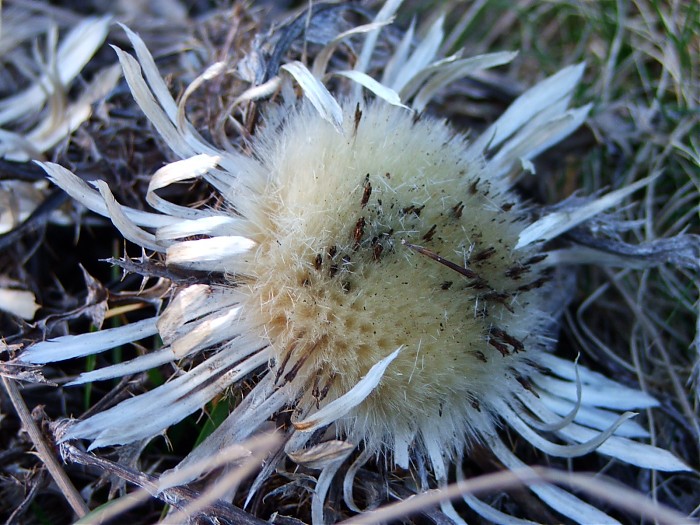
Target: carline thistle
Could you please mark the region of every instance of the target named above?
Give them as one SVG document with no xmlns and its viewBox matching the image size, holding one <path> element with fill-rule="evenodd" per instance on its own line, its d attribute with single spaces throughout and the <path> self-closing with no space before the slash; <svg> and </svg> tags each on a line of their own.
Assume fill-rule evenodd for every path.
<svg viewBox="0 0 700 525">
<path fill-rule="evenodd" d="M 194 363 L 165 384 L 66 427 L 62 440 L 89 439 L 92 449 L 156 437 L 236 382 L 255 378 L 255 386 L 227 418 L 178 468 L 182 468 L 268 428 L 266 422 L 291 408 L 282 446 L 290 459 L 336 438 L 348 444 L 340 455 L 322 464 L 311 505 L 314 524 L 335 520 L 324 506 L 331 484 L 356 450 L 342 481 L 344 503 L 353 512 L 362 512 L 352 491 L 356 473 L 375 458 L 386 457 L 391 465 L 430 472 L 436 485 L 443 487 L 476 442 L 487 448 L 509 469 L 525 466 L 502 441 L 498 427 L 507 425 L 544 454 L 571 458 L 595 451 L 644 468 L 681 471 L 688 468 L 668 452 L 638 441 L 648 435 L 627 410 L 655 406 L 656 399 L 554 355 L 561 296 L 561 268 L 546 242 L 604 209 L 587 203 L 578 214 L 540 216 L 513 191 L 510 174 L 579 127 L 591 108 L 569 108 L 571 96 L 583 72 L 583 65 L 569 66 L 526 91 L 482 136 L 471 138 L 422 111 L 442 88 L 464 76 L 511 61 L 513 53 L 496 53 L 472 58 L 436 56 L 444 33 L 439 19 L 417 45 L 411 28 L 390 58 L 380 79 L 369 75 L 378 35 L 399 4 L 388 2 L 377 16 L 375 29 L 347 32 L 363 44 L 354 68 L 328 71 L 334 40 L 313 64 L 287 61 L 264 86 L 254 86 L 239 99 L 257 100 L 262 113 L 255 133 L 241 150 L 223 149 L 206 142 L 186 119 L 184 108 L 190 89 L 178 104 L 173 99 L 143 41 L 127 29 L 138 58 L 116 48 L 132 95 L 170 149 L 181 158 L 154 173 L 145 198 L 157 213 L 137 211 L 118 204 L 105 182 L 89 185 L 58 164 L 42 163 L 51 179 L 89 209 L 110 218 L 126 239 L 163 256 L 167 266 L 182 272 L 205 272 L 218 277 L 207 284 L 173 285 L 173 297 L 160 315 L 120 327 L 46 341 L 28 348 L 20 359 L 39 364 L 92 354 L 158 334 L 165 345 L 149 354 L 80 375 L 73 385 L 132 374 L 168 363 Z M 553 484 L 537 484 L 529 489 L 556 511 L 580 523 L 611 523 L 612 517 Z M 167 185 L 200 177 L 216 189 L 224 205 L 215 209 L 186 207 L 167 201 L 156 193 Z M 286 460 L 277 450 L 254 481 L 247 501 Z M 511 519 L 474 496 L 465 496 L 466 504 L 489 521 Z M 635 185 L 610 195 L 603 206 L 611 206 L 641 186 Z M 223 70 L 219 64 L 194 81 L 197 85 Z M 442 511 L 457 521 L 463 520 L 447 502 Z M 324 81 L 334 78 L 332 93 Z"/>
</svg>

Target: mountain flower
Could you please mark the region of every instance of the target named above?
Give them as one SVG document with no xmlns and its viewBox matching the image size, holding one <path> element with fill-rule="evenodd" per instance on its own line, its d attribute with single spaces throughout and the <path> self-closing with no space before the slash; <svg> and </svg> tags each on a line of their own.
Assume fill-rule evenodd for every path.
<svg viewBox="0 0 700 525">
<path fill-rule="evenodd" d="M 120 327 L 37 343 L 22 354 L 24 362 L 45 363 L 93 354 L 158 334 L 165 345 L 133 360 L 82 374 L 73 385 L 137 373 L 168 363 L 195 363 L 161 386 L 68 426 L 63 440 L 89 439 L 92 449 L 156 437 L 235 383 L 253 378 L 258 381 L 225 422 L 183 461 L 181 468 L 267 428 L 268 420 L 291 410 L 291 422 L 283 427 L 286 455 L 298 463 L 320 469 L 311 507 L 314 523 L 328 521 L 323 504 L 339 469 L 358 450 L 342 481 L 344 501 L 351 510 L 361 512 L 353 497 L 353 477 L 371 459 L 384 456 L 391 465 L 411 470 L 424 460 L 439 487 L 476 444 L 486 447 L 509 469 L 525 466 L 498 435 L 505 425 L 546 455 L 573 458 L 593 451 L 640 467 L 670 471 L 688 468 L 667 451 L 639 442 L 648 435 L 628 410 L 657 406 L 657 400 L 555 355 L 555 336 L 568 284 L 562 264 L 567 254 L 549 252 L 547 242 L 621 201 L 647 181 L 540 216 L 513 191 L 512 172 L 535 169 L 531 159 L 581 126 L 591 108 L 568 108 L 585 66 L 571 65 L 527 91 L 480 137 L 468 137 L 422 111 L 442 88 L 463 77 L 510 61 L 513 53 L 497 53 L 470 58 L 437 56 L 443 36 L 440 19 L 417 46 L 411 27 L 386 63 L 381 79 L 372 77 L 378 37 L 399 5 L 389 1 L 371 24 L 342 34 L 328 43 L 311 65 L 291 60 L 239 96 L 237 104 L 255 100 L 262 110 L 256 130 L 240 150 L 220 149 L 204 140 L 186 118 L 185 103 L 199 85 L 222 72 L 223 64 L 212 65 L 175 103 L 142 40 L 127 29 L 138 59 L 116 48 L 132 96 L 179 159 L 153 174 L 146 197 L 155 214 L 120 206 L 106 183 L 97 180 L 92 187 L 58 164 L 42 163 L 51 180 L 92 211 L 110 218 L 127 240 L 163 256 L 168 269 L 200 278 L 197 284 L 174 282 L 174 296 L 160 315 Z M 560 514 L 582 523 L 609 523 L 615 520 L 586 502 L 556 486 L 541 484 L 529 489 Z M 157 191 L 175 183 L 201 178 L 214 187 L 223 205 L 208 209 L 187 207 L 165 200 Z M 360 35 L 365 41 L 352 69 L 331 69 L 333 52 L 342 40 Z M 471 495 L 464 500 L 475 511 L 493 522 L 509 518 Z M 248 497 L 261 487 L 284 456 L 279 450 L 261 470 Z M 448 503 L 442 510 L 456 521 L 462 519 Z M 332 447 L 327 457 L 317 452 L 323 445 Z"/>
</svg>

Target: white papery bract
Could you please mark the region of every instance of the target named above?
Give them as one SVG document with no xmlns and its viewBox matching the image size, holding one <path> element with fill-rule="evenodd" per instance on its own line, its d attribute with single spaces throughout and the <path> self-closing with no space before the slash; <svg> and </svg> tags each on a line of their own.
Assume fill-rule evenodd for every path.
<svg viewBox="0 0 700 525">
<path fill-rule="evenodd" d="M 581 126 L 590 108 L 569 109 L 572 93 L 582 74 L 583 65 L 569 66 L 526 92 L 482 135 L 469 140 L 445 123 L 419 113 L 441 88 L 461 77 L 511 60 L 510 52 L 470 58 L 436 56 L 443 35 L 439 20 L 415 48 L 410 31 L 391 59 L 381 84 L 366 74 L 377 34 L 399 4 L 393 1 L 379 13 L 354 70 L 337 72 L 332 93 L 323 82 L 328 52 L 310 69 L 300 62 L 285 63 L 271 85 L 279 92 L 278 102 L 263 102 L 263 120 L 249 143 L 252 153 L 221 151 L 201 139 L 168 92 L 143 42 L 129 31 L 138 59 L 117 51 L 135 99 L 171 149 L 182 158 L 154 174 L 146 199 L 158 213 L 139 212 L 119 205 L 103 181 L 90 188 L 69 171 L 49 162 L 42 165 L 53 181 L 90 209 L 111 219 L 127 240 L 165 255 L 166 264 L 180 272 L 210 272 L 226 279 L 180 287 L 160 317 L 137 324 L 35 344 L 22 359 L 35 364 L 83 355 L 81 347 L 99 351 L 158 332 L 166 345 L 156 352 L 83 375 L 75 383 L 117 377 L 206 352 L 208 357 L 170 382 L 70 426 L 64 439 L 90 439 L 92 448 L 124 444 L 158 435 L 231 385 L 256 372 L 257 384 L 225 422 L 181 464 L 181 468 L 266 428 L 265 422 L 285 408 L 294 409 L 284 445 L 288 456 L 302 465 L 314 431 L 326 429 L 324 437 L 350 443 L 312 466 L 321 469 L 311 505 L 314 522 L 324 522 L 323 503 L 337 471 L 355 447 L 362 450 L 342 482 L 347 506 L 360 512 L 353 498 L 353 476 L 371 458 L 384 454 L 396 467 L 411 468 L 416 458 L 426 458 L 438 486 L 446 485 L 449 471 L 478 442 L 487 447 L 509 468 L 520 468 L 522 463 L 502 442 L 496 429 L 505 424 L 547 455 L 570 458 L 596 451 L 641 467 L 672 471 L 688 468 L 668 452 L 636 441 L 648 435 L 627 410 L 656 406 L 652 398 L 552 354 L 561 297 L 558 268 L 548 261 L 545 242 L 619 202 L 635 188 L 611 193 L 563 217 L 547 215 L 537 221 L 511 188 L 509 174 Z M 215 210 L 192 209 L 167 202 L 155 192 L 172 183 L 202 177 L 218 191 L 225 205 Z M 615 521 L 596 508 L 555 486 L 537 485 L 531 490 L 558 512 L 580 523 Z M 465 502 L 488 519 L 505 515 L 470 496 Z M 277 466 L 271 460 L 255 480 L 249 499 Z M 240 100 L 270 93 L 254 86 Z M 460 521 L 454 509 L 445 504 L 443 511 Z"/>
</svg>

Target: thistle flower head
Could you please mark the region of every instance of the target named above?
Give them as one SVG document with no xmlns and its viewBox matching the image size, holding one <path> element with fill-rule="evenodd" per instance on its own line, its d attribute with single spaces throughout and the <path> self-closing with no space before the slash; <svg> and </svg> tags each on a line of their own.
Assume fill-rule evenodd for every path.
<svg viewBox="0 0 700 525">
<path fill-rule="evenodd" d="M 476 429 L 482 429 L 491 414 L 490 400 L 508 391 L 523 390 L 517 380 L 528 373 L 526 345 L 536 352 L 546 346 L 547 316 L 540 303 L 551 274 L 540 265 L 544 257 L 532 249 L 513 250 L 527 215 L 502 180 L 489 180 L 481 159 L 446 124 L 429 119 L 415 120 L 409 111 L 378 102 L 367 105 L 344 104 L 343 128 L 338 132 L 307 103 L 294 112 L 271 116 L 257 141 L 256 160 L 240 179 L 256 181 L 237 196 L 242 216 L 256 218 L 246 227 L 255 245 L 233 269 L 245 322 L 256 324 L 262 341 L 269 344 L 275 360 L 271 372 L 279 385 L 290 383 L 301 415 L 312 413 L 314 405 L 340 398 L 352 389 L 373 366 L 398 352 L 377 386 L 367 398 L 349 397 L 341 412 L 351 411 L 336 421 L 340 433 L 377 451 L 397 447 L 399 457 L 408 458 L 407 445 L 416 439 L 446 450 L 461 451 Z M 319 425 L 304 421 L 297 428 Z"/>
<path fill-rule="evenodd" d="M 589 108 L 567 108 L 584 66 L 570 66 L 528 91 L 481 137 L 466 137 L 444 122 L 419 113 L 441 88 L 464 75 L 508 61 L 513 54 L 499 53 L 469 59 L 435 56 L 442 37 L 439 21 L 414 50 L 410 33 L 398 47 L 381 83 L 366 73 L 378 32 L 397 6 L 387 3 L 367 37 L 355 69 L 335 72 L 339 79 L 332 94 L 322 80 L 336 41 L 330 43 L 311 68 L 294 61 L 282 65 L 278 75 L 240 95 L 241 101 L 277 94 L 275 101 L 260 100 L 263 115 L 246 148 L 234 152 L 219 150 L 202 139 L 184 117 L 185 98 L 178 106 L 171 97 L 142 41 L 129 32 L 139 60 L 117 50 L 134 97 L 166 142 L 181 159 L 154 173 L 146 200 L 160 213 L 141 212 L 118 205 L 104 181 L 91 188 L 59 165 L 43 163 L 52 180 L 93 211 L 108 216 L 128 240 L 165 255 L 165 264 L 179 272 L 207 272 L 211 282 L 177 286 L 173 299 L 158 317 L 87 335 L 67 337 L 34 345 L 23 356 L 27 362 L 48 362 L 93 353 L 158 333 L 165 347 L 130 361 L 83 374 L 75 384 L 129 374 L 188 357 L 200 363 L 166 384 L 70 426 L 64 439 L 90 438 L 93 448 L 155 437 L 231 385 L 256 373 L 257 384 L 230 416 L 183 464 L 187 464 L 261 430 L 268 419 L 291 407 L 285 450 L 296 462 L 321 439 L 338 438 L 351 444 L 321 466 L 312 506 L 313 520 L 322 523 L 324 500 L 333 477 L 353 449 L 362 450 L 345 477 L 345 503 L 355 511 L 351 479 L 362 465 L 378 454 L 407 469 L 426 458 L 438 486 L 447 483 L 447 470 L 481 441 L 510 469 L 524 465 L 501 441 L 496 428 L 505 423 L 544 453 L 571 458 L 594 450 L 640 466 L 674 471 L 687 467 L 665 451 L 634 441 L 647 435 L 625 410 L 656 405 L 656 400 L 554 356 L 551 348 L 561 302 L 557 284 L 557 259 L 548 257 L 546 242 L 620 200 L 638 185 L 537 220 L 513 190 L 509 174 L 581 125 Z M 156 191 L 172 183 L 201 177 L 215 188 L 224 204 L 212 209 L 188 208 L 165 201 Z M 537 485 L 531 490 L 560 513 L 582 522 L 604 522 L 612 518 L 558 487 Z M 490 520 L 504 519 L 500 512 L 471 497 L 467 503 Z M 277 464 L 271 460 L 253 485 L 260 488 Z M 194 84 L 220 71 L 217 65 Z M 448 505 L 443 510 L 460 519 Z"/>
</svg>

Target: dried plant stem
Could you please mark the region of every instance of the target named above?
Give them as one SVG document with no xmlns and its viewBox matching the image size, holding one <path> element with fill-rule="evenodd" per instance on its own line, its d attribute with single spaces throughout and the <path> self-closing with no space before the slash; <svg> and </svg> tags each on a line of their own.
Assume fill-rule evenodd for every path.
<svg viewBox="0 0 700 525">
<path fill-rule="evenodd" d="M 24 515 L 28 508 L 34 500 L 41 488 L 45 477 L 45 471 L 43 471 L 40 477 L 40 481 L 33 484 L 21 503 L 17 505 L 5 522 L 5 524 L 20 523 L 20 517 Z"/>
<path fill-rule="evenodd" d="M 68 443 L 61 443 L 61 453 L 65 461 L 94 467 L 132 483 L 140 488 L 119 503 L 117 507 L 101 509 L 98 514 L 90 517 L 99 517 L 101 521 L 114 516 L 145 501 L 149 495 L 156 497 L 165 503 L 179 510 L 183 510 L 201 497 L 199 493 L 185 487 L 173 487 L 160 490 L 158 479 L 145 473 L 139 472 L 104 458 L 83 451 Z M 196 508 L 197 515 L 212 517 L 240 525 L 265 525 L 265 521 L 259 519 L 232 505 L 221 501 L 207 502 L 206 508 Z M 191 518 L 195 513 L 190 513 Z"/>
<path fill-rule="evenodd" d="M 663 343 L 664 339 L 662 335 L 658 331 L 639 306 L 637 302 L 620 283 L 619 280 L 608 272 L 611 282 L 619 292 L 630 309 L 639 321 L 639 325 L 649 336 L 653 346 L 657 349 L 668 372 L 669 377 L 678 402 L 688 420 L 692 424 L 692 429 L 696 437 L 700 437 L 700 425 L 694 415 L 694 411 L 686 395 L 686 393 L 681 381 L 674 369 L 671 359 Z"/>
<path fill-rule="evenodd" d="M 668 507 L 654 503 L 638 492 L 606 480 L 599 475 L 570 473 L 543 467 L 527 467 L 527 468 L 504 471 L 488 474 L 453 484 L 445 488 L 428 491 L 407 499 L 383 507 L 375 511 L 365 513 L 344 521 L 341 525 L 366 525 L 387 522 L 419 512 L 445 501 L 456 499 L 463 495 L 500 491 L 543 483 L 552 483 L 568 485 L 646 519 L 657 523 L 673 525 L 695 523 L 684 515 Z"/>
<path fill-rule="evenodd" d="M 44 464 L 57 485 L 75 513 L 79 518 L 84 516 L 88 513 L 89 509 L 61 466 L 32 417 L 28 408 L 21 395 L 15 381 L 3 376 L 2 381 L 15 410 Z"/>
</svg>

